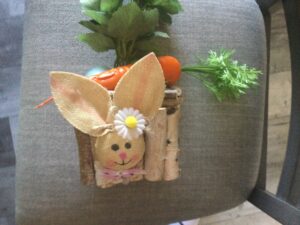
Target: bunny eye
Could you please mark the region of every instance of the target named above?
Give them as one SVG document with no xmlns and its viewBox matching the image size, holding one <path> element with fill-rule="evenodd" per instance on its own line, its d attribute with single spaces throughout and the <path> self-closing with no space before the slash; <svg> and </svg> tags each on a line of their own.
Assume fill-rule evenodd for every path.
<svg viewBox="0 0 300 225">
<path fill-rule="evenodd" d="M 127 142 L 126 144 L 125 142 L 125 148 L 130 149 L 131 147 L 131 143 Z"/>
<path fill-rule="evenodd" d="M 112 150 L 114 151 L 118 151 L 119 149 L 119 145 L 117 144 L 113 144 L 111 147 Z"/>
</svg>

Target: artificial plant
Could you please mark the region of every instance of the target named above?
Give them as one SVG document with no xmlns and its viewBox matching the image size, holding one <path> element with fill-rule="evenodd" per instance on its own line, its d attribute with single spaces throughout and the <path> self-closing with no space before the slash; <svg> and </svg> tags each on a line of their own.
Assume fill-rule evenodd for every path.
<svg viewBox="0 0 300 225">
<path fill-rule="evenodd" d="M 91 19 L 80 21 L 80 24 L 89 29 L 92 32 L 79 35 L 78 39 L 83 42 L 88 44 L 91 48 L 98 52 L 102 52 L 110 50 L 114 50 L 116 54 L 115 62 L 115 66 L 120 66 L 130 64 L 152 51 L 158 55 L 163 55 L 168 53 L 168 45 L 170 37 L 164 28 L 172 23 L 172 15 L 179 13 L 182 9 L 180 2 L 177 0 L 133 0 L 129 1 L 117 0 L 81 0 L 82 12 Z M 228 100 L 236 100 L 250 88 L 257 85 L 257 80 L 261 72 L 244 64 L 243 65 L 232 59 L 233 51 L 227 50 L 221 50 L 219 54 L 213 51 L 209 51 L 209 57 L 205 60 L 200 60 L 197 64 L 182 67 L 182 71 L 187 73 L 201 80 L 206 87 L 214 94 L 219 101 Z"/>
<path fill-rule="evenodd" d="M 80 21 L 81 25 L 89 29 L 92 32 L 79 35 L 78 39 L 83 42 L 88 44 L 92 49 L 98 52 L 104 52 L 110 50 L 115 50 L 116 55 L 115 62 L 115 66 L 125 65 L 133 62 L 144 55 L 150 52 L 154 52 L 158 55 L 166 54 L 167 50 L 169 35 L 159 27 L 164 23 L 171 23 L 171 14 L 177 14 L 181 9 L 180 3 L 176 0 L 150 0 L 146 1 L 138 0 L 126 2 L 121 0 L 80 0 L 83 14 L 91 19 Z"/>
<path fill-rule="evenodd" d="M 213 51 L 209 51 L 208 59 L 204 60 L 200 59 L 198 63 L 193 65 L 184 66 L 181 70 L 188 73 L 194 77 L 201 80 L 204 85 L 212 92 L 219 101 L 230 100 L 236 100 L 240 98 L 240 96 L 246 94 L 247 89 L 257 85 L 258 77 L 262 72 L 254 68 L 249 67 L 245 64 L 241 64 L 236 60 L 231 59 L 235 51 L 231 50 L 221 50 L 220 53 Z"/>
</svg>

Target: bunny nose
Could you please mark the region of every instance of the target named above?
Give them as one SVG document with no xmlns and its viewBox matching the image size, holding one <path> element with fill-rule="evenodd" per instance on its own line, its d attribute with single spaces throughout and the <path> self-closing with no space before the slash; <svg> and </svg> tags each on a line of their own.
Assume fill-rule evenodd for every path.
<svg viewBox="0 0 300 225">
<path fill-rule="evenodd" d="M 119 157 L 123 160 L 125 160 L 127 158 L 127 154 L 125 152 L 121 152 L 119 155 Z"/>
</svg>

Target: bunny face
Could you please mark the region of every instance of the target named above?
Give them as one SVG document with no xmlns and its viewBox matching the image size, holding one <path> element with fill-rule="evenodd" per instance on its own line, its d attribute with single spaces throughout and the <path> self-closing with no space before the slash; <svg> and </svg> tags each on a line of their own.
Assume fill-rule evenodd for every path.
<svg viewBox="0 0 300 225">
<path fill-rule="evenodd" d="M 134 64 L 121 79 L 115 89 L 115 92 L 112 99 L 108 91 L 103 87 L 94 81 L 82 76 L 76 74 L 64 72 L 50 72 L 52 94 L 54 101 L 64 118 L 76 128 L 84 133 L 97 138 L 94 151 L 95 165 L 101 164 L 102 167 L 113 170 L 125 170 L 133 168 L 142 160 L 145 149 L 145 145 L 143 135 L 146 120 L 151 120 L 161 106 L 164 98 L 165 82 L 162 69 L 155 55 L 152 52 Z M 119 109 L 118 113 L 115 114 L 112 109 Z"/>
<path fill-rule="evenodd" d="M 100 162 L 101 166 L 108 169 L 114 170 L 118 170 L 118 171 L 132 168 L 136 166 L 142 159 L 144 154 L 145 149 L 145 145 L 143 135 L 137 138 L 130 141 L 126 140 L 121 137 L 115 132 L 112 132 L 102 137 L 97 138 L 96 142 L 95 147 L 94 157 L 96 161 Z"/>
</svg>

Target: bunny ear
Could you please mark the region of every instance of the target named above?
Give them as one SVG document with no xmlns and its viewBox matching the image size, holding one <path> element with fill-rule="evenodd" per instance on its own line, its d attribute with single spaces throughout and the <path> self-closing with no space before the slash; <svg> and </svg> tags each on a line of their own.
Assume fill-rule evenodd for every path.
<svg viewBox="0 0 300 225">
<path fill-rule="evenodd" d="M 158 60 L 153 52 L 151 53 L 141 59 L 133 65 L 127 73 L 122 78 L 115 89 L 115 93 L 113 99 L 113 103 L 120 108 L 126 108 L 131 107 L 138 110 L 145 116 L 150 118 L 154 116 L 157 111 L 162 104 L 164 96 L 165 82 L 163 72 Z"/>
<path fill-rule="evenodd" d="M 51 84 L 51 89 L 52 95 L 57 106 L 64 118 L 76 128 L 85 133 L 95 136 L 99 136 L 99 127 L 104 126 L 110 103 L 110 97 L 107 91 L 101 86 L 95 82 L 76 74 L 64 72 L 50 72 Z"/>
</svg>

